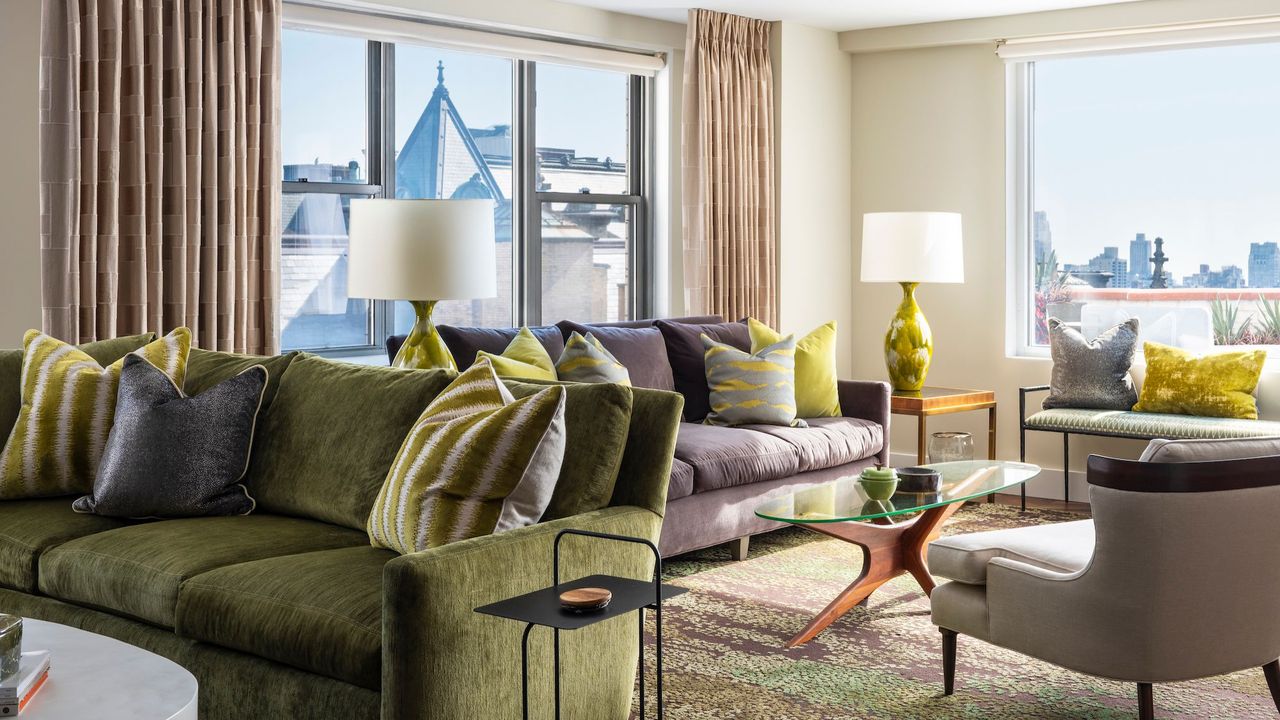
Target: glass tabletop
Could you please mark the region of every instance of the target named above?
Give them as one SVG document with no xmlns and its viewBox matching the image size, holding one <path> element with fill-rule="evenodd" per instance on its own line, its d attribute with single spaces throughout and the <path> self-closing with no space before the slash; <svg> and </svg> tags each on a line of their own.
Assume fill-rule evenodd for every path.
<svg viewBox="0 0 1280 720">
<path fill-rule="evenodd" d="M 924 465 L 942 472 L 941 491 L 936 493 L 896 493 L 887 501 L 872 500 L 854 475 L 770 499 L 757 508 L 756 515 L 766 519 L 798 524 L 864 521 L 913 513 L 953 503 L 976 499 L 992 493 L 1015 487 L 1040 473 L 1039 466 L 1016 462 L 984 460 L 975 460 Z"/>
</svg>

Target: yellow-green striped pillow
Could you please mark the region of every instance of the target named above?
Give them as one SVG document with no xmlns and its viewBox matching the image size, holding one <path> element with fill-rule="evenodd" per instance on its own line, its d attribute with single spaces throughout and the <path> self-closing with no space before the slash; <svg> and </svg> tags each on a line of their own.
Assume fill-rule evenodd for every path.
<svg viewBox="0 0 1280 720">
<path fill-rule="evenodd" d="M 585 383 L 613 383 L 627 386 L 631 384 L 628 370 L 590 333 L 583 335 L 574 330 L 565 345 L 565 349 L 555 367 L 558 378 L 563 381 Z"/>
<path fill-rule="evenodd" d="M 754 353 L 748 353 L 727 344 L 716 342 L 704 333 L 702 339 L 711 410 L 703 423 L 711 425 L 732 426 L 756 424 L 807 427 L 807 422 L 797 418 L 795 382 L 796 341 L 793 334 Z"/>
<path fill-rule="evenodd" d="M 22 405 L 16 422 L 0 456 L 0 500 L 91 493 L 98 464 L 115 416 L 116 392 L 124 358 L 104 367 L 82 350 L 36 330 L 29 330 L 24 337 L 24 354 L 21 378 Z M 179 388 L 183 384 L 192 335 L 187 328 L 179 328 L 134 352 L 165 372 Z"/>
<path fill-rule="evenodd" d="M 408 434 L 375 501 L 367 526 L 371 544 L 405 554 L 533 524 L 539 521 L 550 502 L 560 471 L 565 449 L 565 388 L 555 385 L 516 401 L 502 384 L 489 360 L 483 357 L 461 374 L 428 406 Z"/>
</svg>

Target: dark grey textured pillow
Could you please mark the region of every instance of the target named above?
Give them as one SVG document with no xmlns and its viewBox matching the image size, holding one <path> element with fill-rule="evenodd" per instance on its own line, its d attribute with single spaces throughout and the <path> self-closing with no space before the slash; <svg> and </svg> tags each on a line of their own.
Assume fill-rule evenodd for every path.
<svg viewBox="0 0 1280 720">
<path fill-rule="evenodd" d="M 1056 318 L 1048 318 L 1051 353 L 1053 364 L 1049 394 L 1043 402 L 1044 409 L 1061 408 L 1073 408 L 1130 410 L 1137 401 L 1137 395 L 1129 373 L 1137 346 L 1139 323 L 1138 318 L 1132 318 L 1103 332 L 1091 341 L 1086 341 L 1080 333 Z"/>
<path fill-rule="evenodd" d="M 95 479 L 93 493 L 75 500 L 74 511 L 124 518 L 167 518 L 249 514 L 256 505 L 241 482 L 247 469 L 256 420 L 268 377 L 266 368 L 257 364 L 193 397 L 185 396 L 164 373 L 136 354 L 125 358 L 120 378 L 115 417 Z"/>
</svg>

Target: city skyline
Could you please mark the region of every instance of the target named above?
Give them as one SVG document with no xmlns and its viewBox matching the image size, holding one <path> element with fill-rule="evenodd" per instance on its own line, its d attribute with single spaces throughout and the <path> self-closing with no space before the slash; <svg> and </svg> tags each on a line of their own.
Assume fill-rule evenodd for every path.
<svg viewBox="0 0 1280 720">
<path fill-rule="evenodd" d="M 1247 267 L 1250 243 L 1280 241 L 1280 137 L 1275 131 L 1280 122 L 1280 44 L 1253 44 L 1236 46 L 1040 61 L 1034 63 L 1034 158 L 1033 209 L 1048 213 L 1059 263 L 1086 264 L 1106 246 L 1119 247 L 1126 260 L 1128 244 L 1138 232 L 1165 239 L 1169 274 L 1179 281 L 1198 272 L 1200 265 Z"/>
<path fill-rule="evenodd" d="M 1102 245 L 1099 252 L 1083 262 L 1070 262 L 1059 254 L 1053 239 L 1052 219 L 1046 211 L 1038 210 L 1034 212 L 1033 235 L 1034 263 L 1043 264 L 1052 256 L 1059 272 L 1083 278 L 1100 273 L 1110 273 L 1107 288 L 1148 288 L 1153 277 L 1152 260 L 1155 239 L 1142 232 L 1135 233 L 1127 243 L 1128 253 L 1124 253 L 1125 244 Z M 1269 289 L 1280 287 L 1280 241 L 1249 242 L 1246 260 L 1240 263 L 1227 263 L 1214 267 L 1212 263 L 1196 262 L 1192 272 L 1179 275 L 1166 268 L 1165 277 L 1169 287 L 1244 288 Z M 1164 239 L 1164 248 L 1167 256 L 1171 249 L 1168 239 Z"/>
</svg>

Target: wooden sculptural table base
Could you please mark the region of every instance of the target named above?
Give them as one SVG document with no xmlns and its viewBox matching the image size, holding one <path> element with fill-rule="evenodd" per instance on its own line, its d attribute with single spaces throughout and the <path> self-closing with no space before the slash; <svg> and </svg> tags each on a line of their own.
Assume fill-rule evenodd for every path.
<svg viewBox="0 0 1280 720">
<path fill-rule="evenodd" d="M 915 517 L 902 522 L 890 523 L 888 519 L 880 521 L 887 524 L 873 524 L 869 522 L 795 523 L 807 529 L 857 545 L 862 549 L 864 557 L 862 570 L 857 579 L 826 606 L 801 632 L 787 642 L 786 647 L 796 647 L 809 641 L 839 618 L 864 601 L 881 586 L 899 576 L 910 572 L 928 597 L 936 585 L 927 567 L 926 554 L 928 544 L 939 537 L 941 525 L 964 503 L 957 502 L 926 510 Z"/>
</svg>

